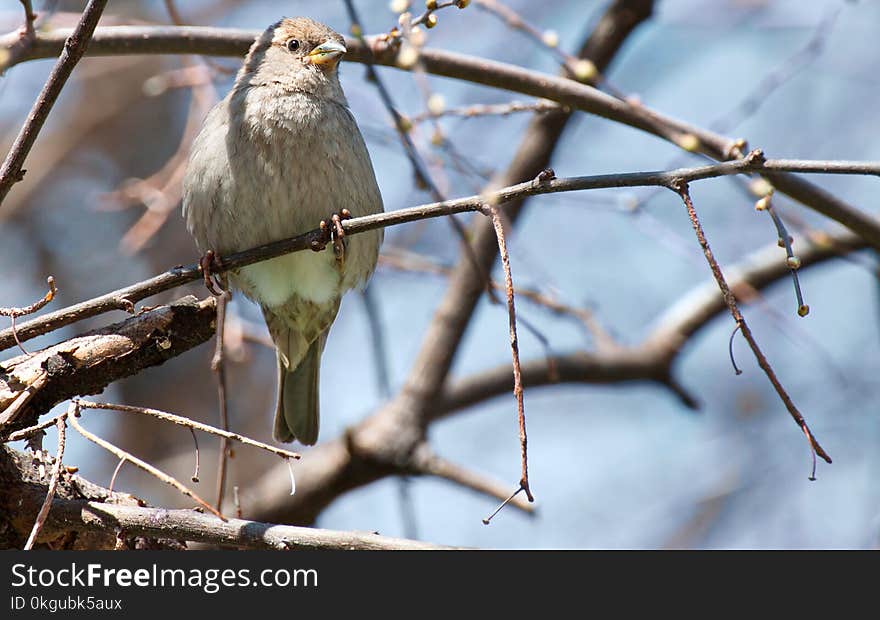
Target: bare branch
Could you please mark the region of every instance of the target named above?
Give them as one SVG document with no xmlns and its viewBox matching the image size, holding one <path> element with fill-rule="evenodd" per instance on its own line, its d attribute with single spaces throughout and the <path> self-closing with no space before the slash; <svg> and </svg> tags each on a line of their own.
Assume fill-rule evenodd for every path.
<svg viewBox="0 0 880 620">
<path fill-rule="evenodd" d="M 62 549 L 114 549 L 121 540 L 125 548 L 150 549 L 186 549 L 179 541 L 185 540 L 226 547 L 231 546 L 246 549 L 317 549 L 410 550 L 457 549 L 411 540 L 392 538 L 375 534 L 295 527 L 235 519 L 225 521 L 191 510 L 171 510 L 147 507 L 143 501 L 124 493 L 114 493 L 73 473 L 62 476 L 39 540 L 39 544 Z M 47 481 L 38 474 L 40 461 L 34 456 L 0 446 L 0 522 L 3 526 L 0 542 L 4 548 L 22 545 L 45 499 L 47 488 Z"/>
<path fill-rule="evenodd" d="M 440 457 L 432 452 L 427 444 L 423 444 L 416 450 L 410 466 L 413 472 L 420 475 L 428 475 L 444 479 L 457 485 L 471 490 L 479 494 L 489 496 L 501 501 L 509 496 L 509 490 L 507 486 L 497 481 L 489 479 L 468 469 Z M 513 501 L 510 505 L 528 514 L 535 514 L 534 504 L 527 501 Z"/>
<path fill-rule="evenodd" d="M 419 52 L 419 61 L 429 73 L 491 86 L 546 99 L 651 133 L 690 151 L 702 153 L 719 161 L 743 156 L 744 143 L 666 116 L 635 102 L 625 101 L 573 80 L 548 75 L 507 64 L 445 51 L 424 49 Z M 91 52 L 100 55 L 159 53 L 179 54 L 184 53 L 235 56 L 243 56 L 259 32 L 227 29 L 187 27 L 129 27 L 105 27 L 97 32 Z M 790 174 L 767 173 L 766 177 L 779 191 L 857 232 L 880 248 L 880 224 L 873 217 L 854 208 L 830 193 Z M 349 59 L 358 62 L 368 62 L 401 68 L 398 59 L 398 48 L 374 37 L 364 45 L 354 38 L 346 42 Z M 622 41 L 632 27 L 650 14 L 651 2 L 618 0 L 609 10 L 609 14 L 618 9 L 616 18 L 623 27 L 610 29 L 605 36 Z M 46 57 L 57 53 L 67 32 L 60 30 L 40 35 L 26 59 Z M 591 59 L 601 72 L 612 53 L 603 50 L 603 54 Z"/>
<path fill-rule="evenodd" d="M 56 425 L 58 433 L 58 442 L 54 465 L 45 500 L 37 516 L 32 530 L 24 547 L 24 551 L 32 549 L 49 514 L 58 486 L 61 474 L 62 463 L 66 442 L 66 414 L 56 419 Z"/>
<path fill-rule="evenodd" d="M 530 502 L 534 501 L 529 485 L 528 466 L 527 436 L 524 405 L 524 398 L 517 332 L 514 288 L 503 226 L 499 210 L 492 205 L 491 210 L 492 222 L 496 237 L 500 256 L 505 276 L 505 284 L 508 316 L 510 343 L 512 358 L 514 387 L 513 392 L 517 405 L 519 435 L 521 451 L 521 475 L 519 486 L 525 493 Z"/>
<path fill-rule="evenodd" d="M 225 520 L 221 513 L 202 499 L 193 491 L 172 476 L 123 450 L 111 443 L 84 429 L 77 420 L 77 412 L 67 417 L 71 425 L 83 437 L 110 452 L 119 458 L 131 463 L 163 482 L 175 488 L 181 493 L 194 501 L 220 519 Z"/>
<path fill-rule="evenodd" d="M 39 415 L 50 410 L 54 405 L 74 396 L 98 393 L 111 382 L 136 373 L 145 368 L 160 364 L 208 340 L 214 333 L 215 304 L 213 298 L 200 302 L 189 296 L 169 306 L 162 306 L 123 321 L 66 341 L 34 354 L 15 357 L 0 364 L 0 436 L 35 423 Z"/>
<path fill-rule="evenodd" d="M 59 58 L 31 110 L 0 169 L 0 205 L 2 203 L 12 186 L 24 177 L 23 165 L 37 137 L 51 110 L 73 69 L 88 48 L 90 40 L 108 0 L 90 0 L 79 22 L 65 42 Z M 33 31 L 29 1 L 25 5 L 28 16 L 28 27 Z"/>
<path fill-rule="evenodd" d="M 803 417 L 782 385 L 772 367 L 764 355 L 739 309 L 735 296 L 731 290 L 711 250 L 700 223 L 691 199 L 687 184 L 683 182 L 678 182 L 669 188 L 678 192 L 682 199 L 703 252 L 721 291 L 725 303 L 744 337 L 752 350 L 759 365 L 765 373 L 785 406 L 808 440 L 812 453 L 821 457 L 828 463 L 832 462 L 831 458 L 824 450 L 815 438 Z"/>
<path fill-rule="evenodd" d="M 237 442 L 263 450 L 285 459 L 301 459 L 300 454 L 257 441 L 248 437 L 196 421 L 185 417 L 154 409 L 120 404 L 102 403 L 90 401 L 80 400 L 78 402 L 81 409 L 88 409 L 109 410 L 146 415 L 168 422 Z"/>
<path fill-rule="evenodd" d="M 113 505 L 105 503 L 64 501 L 53 507 L 53 518 L 74 530 L 123 530 L 126 534 L 150 537 L 169 537 L 202 543 L 251 549 L 292 550 L 453 550 L 457 548 L 404 539 L 394 538 L 369 533 L 347 532 L 264 523 L 237 519 L 222 521 L 192 510 L 174 510 Z"/>
</svg>

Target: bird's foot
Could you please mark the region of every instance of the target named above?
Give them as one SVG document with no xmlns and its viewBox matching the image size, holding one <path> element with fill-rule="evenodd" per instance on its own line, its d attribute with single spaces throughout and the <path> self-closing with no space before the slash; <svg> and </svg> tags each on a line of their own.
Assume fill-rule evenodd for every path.
<svg viewBox="0 0 880 620">
<path fill-rule="evenodd" d="M 222 269 L 222 262 L 219 256 L 212 250 L 208 250 L 199 260 L 199 265 L 202 271 L 205 285 L 212 295 L 219 297 L 223 295 L 225 291 L 220 276 L 213 272 Z"/>
<path fill-rule="evenodd" d="M 336 260 L 340 269 L 344 267 L 346 243 L 345 242 L 345 232 L 341 222 L 352 217 L 351 212 L 347 209 L 344 209 L 332 215 L 329 222 L 325 220 L 320 221 L 320 228 L 325 234 L 328 241 L 332 241 Z"/>
</svg>

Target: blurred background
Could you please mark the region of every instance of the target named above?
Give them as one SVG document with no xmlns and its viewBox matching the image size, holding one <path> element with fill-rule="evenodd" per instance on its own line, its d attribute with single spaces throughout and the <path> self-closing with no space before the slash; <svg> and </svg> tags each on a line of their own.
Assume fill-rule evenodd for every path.
<svg viewBox="0 0 880 620">
<path fill-rule="evenodd" d="M 811 463 L 807 444 L 741 340 L 735 345 L 741 376 L 735 376 L 728 357 L 729 315 L 718 316 L 687 345 L 675 369 L 677 378 L 702 403 L 699 411 L 686 410 L 670 392 L 656 385 L 556 386 L 526 391 L 532 488 L 539 504 L 534 518 L 508 508 L 487 527 L 480 523 L 497 502 L 434 479 L 386 479 L 344 496 L 322 513 L 316 525 L 488 548 L 876 548 L 880 542 L 877 265 L 874 254 L 864 253 L 806 270 L 800 276 L 810 315 L 799 319 L 790 279 L 775 284 L 745 314 L 765 352 L 835 464 L 820 463 L 817 482 L 808 481 Z M 46 275 L 54 275 L 60 291 L 55 310 L 198 258 L 179 213 L 179 175 L 189 136 L 210 106 L 229 89 L 238 60 L 164 56 L 86 59 L 76 68 L 25 166 L 29 172 L 0 207 L 0 305 L 23 306 L 43 295 Z M 880 2 L 829 0 L 658 0 L 653 17 L 632 34 L 606 74 L 614 88 L 676 118 L 747 140 L 771 157 L 880 160 L 878 102 L 880 95 Z M 561 194 L 534 198 L 509 238 L 514 282 L 588 310 L 621 344 L 637 345 L 674 301 L 711 277 L 680 201 L 669 192 L 640 189 Z M 443 277 L 395 267 L 401 255 L 452 266 L 461 248 L 448 223 L 437 220 L 388 229 L 380 267 L 370 285 L 384 332 L 391 390 L 401 387 L 446 283 Z M 505 168 L 529 119 L 529 113 L 439 120 L 416 125 L 412 135 L 447 196 L 477 193 L 487 175 Z M 323 356 L 322 439 L 331 439 L 383 402 L 363 297 L 347 296 Z M 566 132 L 552 165 L 559 176 L 663 169 L 698 162 L 665 141 L 580 113 Z M 238 297 L 230 309 L 228 382 L 230 425 L 237 432 L 270 442 L 275 370 L 259 310 Z M 430 441 L 439 455 L 515 486 L 520 464 L 514 401 L 506 396 L 486 402 L 431 426 Z M 159 408 L 214 424 L 217 420 L 216 383 L 209 366 L 214 343 L 207 343 L 170 362 L 108 387 L 100 399 Z M 418 189 L 388 114 L 360 64 L 342 63 L 343 86 L 369 146 L 387 210 L 431 201 Z M 692 194 L 715 253 L 723 267 L 776 240 L 776 230 L 735 179 L 695 182 Z M 557 73 L 556 55 L 475 5 L 440 12 L 426 44 Z M 139 416 L 95 411 L 86 416 L 85 426 L 184 480 L 191 474 L 193 451 L 189 432 Z M 193 24 L 262 29 L 282 15 L 309 15 L 347 34 L 350 24 L 342 1 L 179 1 L 180 17 Z M 574 54 L 608 4 L 590 0 L 503 0 L 551 43 Z M 420 85 L 411 74 L 379 67 L 400 111 L 413 118 L 426 111 L 425 87 L 448 107 L 529 100 L 520 95 L 430 76 Z M 454 378 L 509 362 L 506 310 L 482 301 L 455 360 Z M 0 79 L 0 139 L 6 152 L 54 62 L 45 60 L 16 65 Z M 538 328 L 555 354 L 591 348 L 591 337 L 581 324 L 520 299 L 520 316 Z M 113 456 L 73 435 L 64 459 L 98 484 L 107 485 L 117 462 Z M 186 506 L 184 497 L 132 467 L 124 467 L 114 486 L 163 506 Z M 811 179 L 863 210 L 877 214 L 875 178 L 836 176 Z M 166 23 L 171 20 L 162 1 L 114 1 L 100 23 Z M 275 458 L 238 446 L 230 465 L 230 485 L 245 487 L 276 463 Z M 387 32 L 398 20 L 388 0 L 357 0 L 367 33 Z M 837 225 L 779 196 L 774 204 L 794 229 L 833 229 Z M 72 25 L 86 2 L 34 1 L 36 11 L 55 11 L 48 24 Z M 213 497 L 217 444 L 202 437 L 200 494 Z M 31 351 L 124 316 L 119 312 L 61 330 L 26 344 Z M 0 27 L 8 33 L 23 20 L 18 0 L 6 0 L 0 8 Z M 532 333 L 519 329 L 523 360 L 544 356 L 545 347 Z M 147 301 L 152 304 L 206 291 L 195 285 Z M 560 222 L 578 232 L 561 239 Z M 329 380 L 343 378 L 346 389 L 334 389 Z"/>
</svg>

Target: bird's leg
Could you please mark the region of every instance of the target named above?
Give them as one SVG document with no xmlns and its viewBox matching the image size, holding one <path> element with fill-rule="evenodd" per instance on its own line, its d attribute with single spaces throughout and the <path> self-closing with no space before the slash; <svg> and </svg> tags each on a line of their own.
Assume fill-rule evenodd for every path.
<svg viewBox="0 0 880 620">
<path fill-rule="evenodd" d="M 329 223 L 325 220 L 321 221 L 320 226 L 321 230 L 326 234 L 328 240 L 332 240 L 335 256 L 340 269 L 344 267 L 345 255 L 345 232 L 341 222 L 352 217 L 351 212 L 347 209 L 344 209 L 332 215 Z"/>
<path fill-rule="evenodd" d="M 223 295 L 224 289 L 219 275 L 214 274 L 213 271 L 222 268 L 222 263 L 220 258 L 213 250 L 209 250 L 199 259 L 199 264 L 202 271 L 205 285 L 212 295 L 219 297 Z M 217 288 L 221 289 L 218 292 Z"/>
</svg>

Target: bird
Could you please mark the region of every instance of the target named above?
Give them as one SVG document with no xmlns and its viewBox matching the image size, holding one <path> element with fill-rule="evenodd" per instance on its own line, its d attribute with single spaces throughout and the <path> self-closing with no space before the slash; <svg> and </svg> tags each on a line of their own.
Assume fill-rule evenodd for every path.
<svg viewBox="0 0 880 620">
<path fill-rule="evenodd" d="M 193 141 L 183 181 L 182 210 L 186 225 L 203 257 L 228 254 L 305 233 L 342 216 L 358 217 L 383 212 L 383 202 L 369 153 L 339 81 L 339 63 L 346 50 L 344 37 L 327 26 L 306 17 L 284 18 L 269 26 L 253 43 L 229 93 L 207 115 L 199 133 Z M 316 444 L 319 432 L 319 383 L 321 356 L 345 291 L 365 286 L 376 266 L 383 233 L 381 229 L 335 239 L 332 250 L 295 252 L 227 272 L 228 283 L 259 305 L 276 349 L 278 386 L 273 435 L 278 442 L 298 441 L 304 445 Z"/>
</svg>

